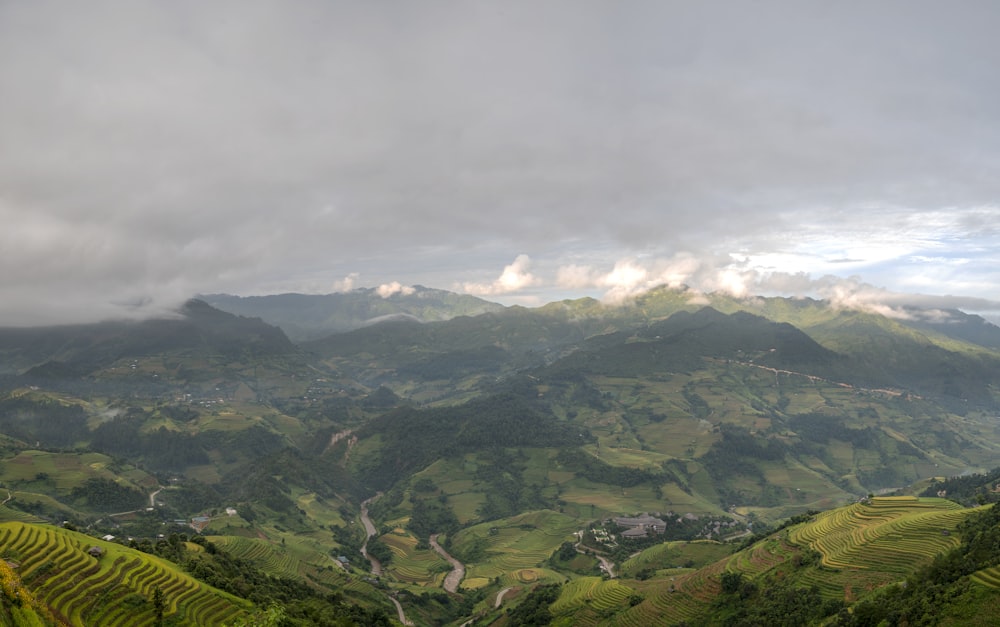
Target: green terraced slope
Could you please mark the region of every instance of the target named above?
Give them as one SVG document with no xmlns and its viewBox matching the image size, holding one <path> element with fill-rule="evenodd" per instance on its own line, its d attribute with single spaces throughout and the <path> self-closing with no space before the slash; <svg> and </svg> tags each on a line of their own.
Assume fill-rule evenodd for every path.
<svg viewBox="0 0 1000 627">
<path fill-rule="evenodd" d="M 30 591 L 51 610 L 57 619 L 74 626 L 104 625 L 129 627 L 155 624 L 156 616 L 152 601 L 156 588 L 162 591 L 165 603 L 165 616 L 174 618 L 180 624 L 213 626 L 230 623 L 252 608 L 249 603 L 203 584 L 178 569 L 176 565 L 151 555 L 60 528 L 16 522 L 0 523 L 0 552 Z M 97 558 L 88 551 L 97 547 L 103 553 Z"/>
</svg>

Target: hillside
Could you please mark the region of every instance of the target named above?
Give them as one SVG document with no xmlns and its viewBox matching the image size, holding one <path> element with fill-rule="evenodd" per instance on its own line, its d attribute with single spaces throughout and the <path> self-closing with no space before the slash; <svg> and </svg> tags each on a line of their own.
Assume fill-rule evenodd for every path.
<svg viewBox="0 0 1000 627">
<path fill-rule="evenodd" d="M 794 527 L 756 547 L 749 563 L 817 560 L 821 602 L 856 603 L 956 545 L 962 534 L 948 522 L 969 512 L 942 500 L 857 502 L 871 493 L 930 490 L 930 480 L 994 468 L 1000 445 L 996 430 L 1000 353 L 988 346 L 989 326 L 970 340 L 872 314 L 833 309 L 822 302 L 779 299 L 734 300 L 714 295 L 697 300 L 683 290 L 656 290 L 622 308 L 583 299 L 535 308 L 514 307 L 426 322 L 395 318 L 296 345 L 265 320 L 220 311 L 203 301 L 191 301 L 170 320 L 0 331 L 7 374 L 0 382 L 0 491 L 5 519 L 24 523 L 67 522 L 96 536 L 132 537 L 156 556 L 159 534 L 211 539 L 212 546 L 264 572 L 379 615 L 385 612 L 420 625 L 459 624 L 478 614 L 484 623 L 511 624 L 543 605 L 562 624 L 637 624 L 665 606 L 687 608 L 677 621 L 712 615 L 721 585 L 720 550 L 794 516 L 819 524 L 830 516 L 885 523 L 863 527 L 864 549 L 830 545 L 839 532 L 824 528 L 816 539 Z M 659 535 L 622 539 L 613 521 L 647 515 L 664 523 Z M 990 501 L 986 477 L 977 483 L 937 482 L 965 504 Z M 883 571 L 863 560 L 889 551 L 907 555 L 905 566 Z M 310 624 L 305 602 L 280 601 L 292 624 Z M 685 606 L 668 586 L 688 582 L 706 592 Z M 264 609 L 259 591 L 232 589 L 252 613 Z M 915 551 L 906 536 L 917 512 L 913 526 L 927 551 Z M 56 598 L 31 588 L 44 607 L 57 605 Z M 751 580 L 765 571 L 739 566 Z"/>
<path fill-rule="evenodd" d="M 169 616 L 182 623 L 206 625 L 222 625 L 247 614 L 251 604 L 200 583 L 167 561 L 107 542 L 63 529 L 12 522 L 0 524 L 0 551 L 25 588 L 61 623 L 72 625 L 155 625 L 159 616 Z"/>
</svg>

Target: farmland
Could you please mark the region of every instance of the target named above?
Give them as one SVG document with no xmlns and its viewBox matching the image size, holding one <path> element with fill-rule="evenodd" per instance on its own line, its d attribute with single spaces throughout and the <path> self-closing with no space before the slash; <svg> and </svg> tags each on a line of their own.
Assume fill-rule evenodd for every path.
<svg viewBox="0 0 1000 627">
<path fill-rule="evenodd" d="M 211 589 L 182 572 L 169 562 L 113 544 L 57 528 L 11 522 L 0 524 L 0 552 L 6 560 L 17 564 L 16 571 L 23 583 L 61 619 L 72 625 L 153 625 L 156 617 L 153 602 L 154 590 L 161 590 L 165 601 L 165 614 L 193 624 L 221 625 L 251 609 L 247 602 Z M 95 546 L 101 550 L 101 557 L 95 557 L 87 552 Z"/>
<path fill-rule="evenodd" d="M 979 510 L 963 508 L 952 502 L 937 498 L 877 497 L 866 503 L 858 503 L 819 514 L 812 520 L 798 524 L 756 543 L 749 548 L 693 571 L 664 571 L 668 586 L 658 583 L 652 587 L 638 580 L 633 585 L 645 598 L 642 603 L 621 613 L 611 623 L 621 625 L 644 625 L 657 618 L 678 622 L 696 619 L 721 591 L 719 581 L 724 572 L 739 573 L 750 580 L 766 581 L 781 571 L 782 578 L 804 588 L 816 588 L 827 599 L 849 601 L 900 579 L 960 543 L 957 525 Z M 650 549 L 626 562 L 627 573 L 634 573 L 647 564 L 663 564 L 662 555 L 678 555 L 675 542 Z M 981 583 L 990 586 L 992 571 L 984 571 L 976 576 Z M 807 551 L 815 551 L 819 558 L 814 564 Z"/>
<path fill-rule="evenodd" d="M 571 539 L 578 526 L 572 518 L 550 511 L 528 512 L 513 518 L 473 526 L 459 532 L 452 542 L 456 555 L 481 553 L 484 557 L 468 565 L 467 577 L 491 580 L 498 577 L 504 585 L 521 585 L 544 581 L 562 580 L 564 576 L 541 566 L 561 543 Z"/>
</svg>

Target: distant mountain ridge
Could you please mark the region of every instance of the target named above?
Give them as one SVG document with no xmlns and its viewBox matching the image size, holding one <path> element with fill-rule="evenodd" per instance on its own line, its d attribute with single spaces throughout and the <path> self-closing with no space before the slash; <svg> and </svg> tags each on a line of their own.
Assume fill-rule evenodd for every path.
<svg viewBox="0 0 1000 627">
<path fill-rule="evenodd" d="M 319 295 L 290 293 L 275 295 L 243 297 L 225 294 L 199 295 L 199 299 L 218 309 L 240 315 L 259 318 L 270 324 L 278 326 L 294 341 L 317 339 L 335 333 L 346 332 L 385 320 L 408 318 L 423 322 L 447 320 L 459 316 L 471 316 L 503 310 L 505 306 L 472 296 L 419 286 L 414 286 L 389 293 L 382 293 L 376 288 L 360 288 L 348 292 Z"/>
<path fill-rule="evenodd" d="M 240 316 L 219 310 L 196 298 L 185 303 L 172 318 L 47 327 L 13 328 L 0 328 L 0 356 L 3 360 L 1 373 L 13 374 L 24 371 L 31 376 L 78 376 L 119 359 L 186 350 L 197 350 L 234 357 L 245 355 L 279 355 L 293 352 L 297 349 L 279 328 L 265 323 L 259 319 Z"/>
</svg>

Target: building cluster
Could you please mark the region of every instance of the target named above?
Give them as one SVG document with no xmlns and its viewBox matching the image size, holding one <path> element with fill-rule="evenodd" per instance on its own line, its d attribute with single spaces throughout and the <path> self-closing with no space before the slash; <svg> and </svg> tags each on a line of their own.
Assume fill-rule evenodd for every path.
<svg viewBox="0 0 1000 627">
<path fill-rule="evenodd" d="M 631 538 L 646 537 L 651 534 L 654 535 L 662 534 L 666 528 L 666 522 L 660 519 L 645 513 L 637 517 L 615 517 L 612 522 L 626 530 L 621 533 L 622 538 Z"/>
</svg>

